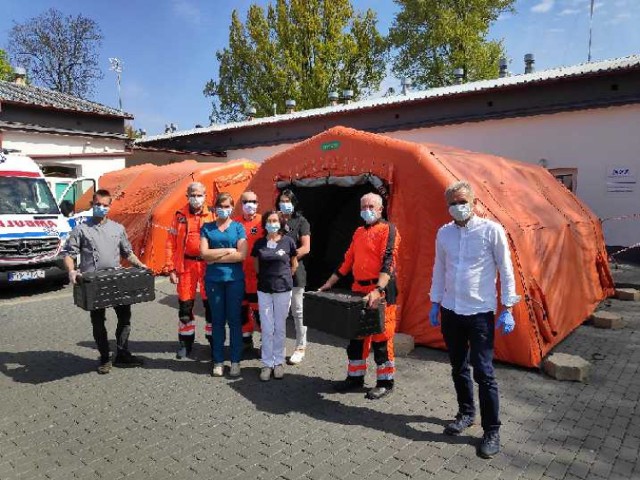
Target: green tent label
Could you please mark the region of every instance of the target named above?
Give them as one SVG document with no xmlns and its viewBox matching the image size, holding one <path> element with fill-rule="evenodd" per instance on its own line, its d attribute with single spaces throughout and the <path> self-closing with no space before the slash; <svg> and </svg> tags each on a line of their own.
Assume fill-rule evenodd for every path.
<svg viewBox="0 0 640 480">
<path fill-rule="evenodd" d="M 330 141 L 332 142 L 327 142 L 322 144 L 321 146 L 321 150 L 323 151 L 334 150 L 338 149 L 340 146 L 340 142 L 338 141 Z"/>
</svg>

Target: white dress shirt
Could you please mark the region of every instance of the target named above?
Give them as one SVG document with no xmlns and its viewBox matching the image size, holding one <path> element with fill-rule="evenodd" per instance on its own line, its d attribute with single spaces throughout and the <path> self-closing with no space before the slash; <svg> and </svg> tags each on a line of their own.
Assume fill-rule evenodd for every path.
<svg viewBox="0 0 640 480">
<path fill-rule="evenodd" d="M 436 237 L 436 250 L 430 296 L 433 303 L 439 303 L 443 307 L 460 315 L 468 315 L 497 310 L 496 279 L 499 271 L 501 286 L 501 303 L 508 308 L 518 302 L 520 298 L 516 293 L 514 275 L 507 238 L 504 228 L 496 222 L 473 215 L 466 225 L 461 227 L 452 222 L 440 227 Z"/>
</svg>

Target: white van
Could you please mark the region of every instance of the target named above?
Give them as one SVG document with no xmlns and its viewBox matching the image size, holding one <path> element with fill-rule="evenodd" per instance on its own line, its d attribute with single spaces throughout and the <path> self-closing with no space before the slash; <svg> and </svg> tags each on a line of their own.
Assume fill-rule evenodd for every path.
<svg viewBox="0 0 640 480">
<path fill-rule="evenodd" d="M 74 213 L 87 209 L 95 188 L 95 182 L 89 179 L 77 179 L 61 197 L 61 204 L 59 207 L 39 166 L 30 158 L 4 149 L 0 153 L 0 286 L 44 279 L 51 279 L 62 283 L 66 282 L 67 274 L 63 264 L 61 250 L 70 232 Z M 60 210 L 61 206 L 65 209 L 64 216 Z"/>
</svg>

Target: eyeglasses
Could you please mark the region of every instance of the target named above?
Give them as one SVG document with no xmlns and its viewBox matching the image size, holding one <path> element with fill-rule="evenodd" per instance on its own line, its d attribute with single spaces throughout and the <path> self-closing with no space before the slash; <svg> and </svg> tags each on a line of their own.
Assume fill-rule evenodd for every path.
<svg viewBox="0 0 640 480">
<path fill-rule="evenodd" d="M 245 204 L 249 204 L 251 203 L 256 204 L 258 203 L 257 200 L 242 200 L 242 203 Z"/>
</svg>

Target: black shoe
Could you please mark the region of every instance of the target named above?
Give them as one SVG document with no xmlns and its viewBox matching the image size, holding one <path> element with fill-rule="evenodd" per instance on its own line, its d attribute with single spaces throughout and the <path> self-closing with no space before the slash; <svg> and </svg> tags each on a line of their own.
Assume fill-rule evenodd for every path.
<svg viewBox="0 0 640 480">
<path fill-rule="evenodd" d="M 139 367 L 143 365 L 143 360 L 140 358 L 133 355 L 127 351 L 122 351 L 117 354 L 114 360 L 113 365 L 119 368 L 128 368 Z"/>
<path fill-rule="evenodd" d="M 341 393 L 346 393 L 352 391 L 360 390 L 364 388 L 364 377 L 352 377 L 348 376 L 345 380 L 338 382 L 334 382 L 333 388 L 336 392 Z"/>
<path fill-rule="evenodd" d="M 371 400 L 377 400 L 389 395 L 393 392 L 393 388 L 382 387 L 376 386 L 368 391 L 364 397 Z"/>
<path fill-rule="evenodd" d="M 472 416 L 458 413 L 454 421 L 446 426 L 443 432 L 448 435 L 460 435 L 464 430 L 468 428 L 474 424 L 474 417 Z"/>
<path fill-rule="evenodd" d="M 500 450 L 500 439 L 499 432 L 485 432 L 479 447 L 478 454 L 481 458 L 489 459 L 496 455 Z"/>
</svg>

